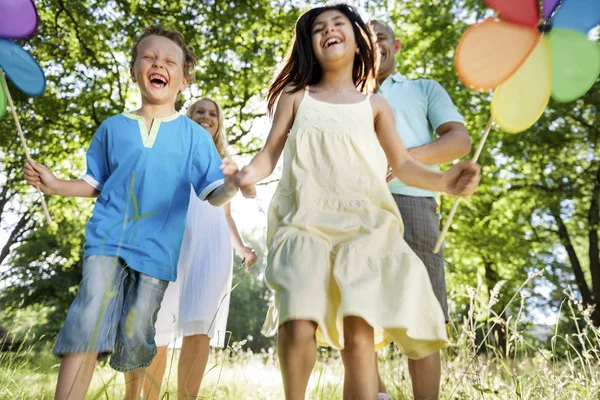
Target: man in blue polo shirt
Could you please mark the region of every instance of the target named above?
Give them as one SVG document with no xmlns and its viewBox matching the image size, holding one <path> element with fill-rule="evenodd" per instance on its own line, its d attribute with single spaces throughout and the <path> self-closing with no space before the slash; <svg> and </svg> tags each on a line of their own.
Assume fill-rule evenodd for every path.
<svg viewBox="0 0 600 400">
<path fill-rule="evenodd" d="M 412 157 L 433 170 L 439 170 L 438 164 L 453 162 L 471 151 L 471 142 L 462 117 L 458 112 L 448 94 L 437 82 L 426 79 L 411 80 L 396 72 L 394 56 L 401 50 L 401 42 L 397 40 L 390 26 L 374 19 L 370 24 L 376 33 L 378 46 L 381 55 L 378 73 L 379 92 L 387 99 L 394 111 L 397 130 Z M 448 321 L 448 315 L 443 255 L 441 251 L 437 254 L 432 252 L 439 235 L 439 209 L 437 203 L 437 193 L 408 186 L 396 178 L 390 176 L 388 185 L 399 208 L 405 225 L 404 238 L 414 252 L 421 258 L 429 273 L 433 288 Z M 409 366 L 415 399 L 437 399 L 439 395 L 440 376 L 441 372 L 440 353 L 437 352 L 421 360 L 409 360 Z M 385 392 L 385 388 L 380 379 L 380 392 Z M 390 398 L 387 394 L 382 393 L 380 399 Z"/>
</svg>

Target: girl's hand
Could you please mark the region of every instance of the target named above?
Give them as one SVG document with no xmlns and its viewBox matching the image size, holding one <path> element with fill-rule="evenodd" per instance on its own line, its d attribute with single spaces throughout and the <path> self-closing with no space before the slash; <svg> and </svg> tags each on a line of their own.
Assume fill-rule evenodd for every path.
<svg viewBox="0 0 600 400">
<path fill-rule="evenodd" d="M 444 191 L 455 196 L 462 196 L 464 197 L 472 195 L 475 191 L 481 178 L 479 173 L 480 167 L 470 161 L 464 161 L 457 164 L 443 174 L 442 180 Z"/>
<path fill-rule="evenodd" d="M 248 184 L 242 181 L 241 177 L 241 173 L 238 168 L 235 162 L 227 156 L 223 161 L 221 168 L 225 178 L 225 184 L 236 189 L 240 189 L 244 197 L 249 198 L 254 198 L 256 195 L 256 189 L 254 184 Z"/>
<path fill-rule="evenodd" d="M 246 266 L 246 270 L 249 270 L 252 265 L 256 263 L 257 257 L 255 251 L 255 250 L 249 247 L 246 246 L 242 248 L 237 250 L 236 253 L 244 262 Z"/>
<path fill-rule="evenodd" d="M 251 167 L 245 166 L 236 175 L 237 182 L 244 197 L 250 198 L 254 198 L 256 195 L 256 186 L 255 186 L 258 181 L 256 175 Z"/>
<path fill-rule="evenodd" d="M 26 182 L 30 185 L 39 188 L 44 194 L 53 194 L 54 189 L 59 181 L 53 173 L 46 167 L 36 163 L 32 159 L 28 159 L 24 167 L 24 171 Z"/>
</svg>

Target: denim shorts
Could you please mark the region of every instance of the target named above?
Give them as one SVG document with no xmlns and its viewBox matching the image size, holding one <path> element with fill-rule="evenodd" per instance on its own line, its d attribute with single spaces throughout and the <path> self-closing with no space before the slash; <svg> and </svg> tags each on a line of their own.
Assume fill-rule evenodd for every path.
<svg viewBox="0 0 600 400">
<path fill-rule="evenodd" d="M 114 370 L 125 372 L 149 366 L 156 353 L 156 346 L 154 340 L 156 319 L 168 282 L 140 273 L 128 267 L 124 261 L 114 256 L 91 255 L 83 260 L 83 276 L 77 296 L 70 307 L 64 324 L 58 335 L 52 352 L 58 356 L 75 353 L 90 352 L 98 352 L 100 360 L 111 354 L 110 365 Z"/>
</svg>

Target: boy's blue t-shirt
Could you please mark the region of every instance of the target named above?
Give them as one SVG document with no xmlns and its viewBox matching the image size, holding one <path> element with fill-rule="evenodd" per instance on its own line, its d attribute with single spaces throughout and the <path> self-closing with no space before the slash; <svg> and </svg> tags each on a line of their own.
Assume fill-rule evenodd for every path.
<svg viewBox="0 0 600 400">
<path fill-rule="evenodd" d="M 87 225 L 86 232 L 85 255 L 106 255 L 120 257 L 134 270 L 159 279 L 172 281 L 176 279 L 178 259 L 185 226 L 185 219 L 192 185 L 200 199 L 204 200 L 215 189 L 224 183 L 220 168 L 221 160 L 209 133 L 187 117 L 176 114 L 169 117 L 154 119 L 150 132 L 146 129 L 144 117 L 125 112 L 111 117 L 102 123 L 95 134 L 87 153 L 87 173 L 82 179 L 100 191 L 92 216 Z"/>
</svg>

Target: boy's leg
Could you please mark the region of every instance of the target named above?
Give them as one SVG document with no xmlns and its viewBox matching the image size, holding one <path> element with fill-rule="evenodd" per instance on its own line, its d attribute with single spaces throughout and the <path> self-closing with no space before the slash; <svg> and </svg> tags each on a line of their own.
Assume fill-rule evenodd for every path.
<svg viewBox="0 0 600 400">
<path fill-rule="evenodd" d="M 67 354 L 62 358 L 55 394 L 55 400 L 71 399 L 70 400 L 84 399 L 93 376 L 95 365 L 99 353 L 79 353 Z"/>
<path fill-rule="evenodd" d="M 115 348 L 110 360 L 110 365 L 113 369 L 126 373 L 126 382 L 129 386 L 128 395 L 133 399 L 139 399 L 145 376 L 147 367 L 151 365 L 153 359 L 156 354 L 155 335 L 155 324 L 157 316 L 168 282 L 140 273 L 127 267 L 129 278 L 124 290 L 124 302 L 116 337 Z"/>
<path fill-rule="evenodd" d="M 351 316 L 344 318 L 344 348 L 341 353 L 345 371 L 344 380 L 344 391 L 343 400 L 360 399 L 376 399 L 378 387 L 376 361 L 373 356 L 374 352 L 374 334 L 373 329 L 363 318 Z"/>
<path fill-rule="evenodd" d="M 206 335 L 200 335 L 185 336 L 182 340 L 182 345 L 179 359 L 178 372 L 178 399 L 195 399 L 197 398 L 208 360 L 210 347 L 210 338 Z"/>
<path fill-rule="evenodd" d="M 278 331 L 277 340 L 277 346 L 284 387 L 286 400 L 305 400 L 305 396 L 309 378 L 316 361 L 317 349 L 315 334 L 317 327 L 316 322 L 305 320 L 292 320 L 281 325 Z"/>
<path fill-rule="evenodd" d="M 414 399 L 417 400 L 437 400 L 439 397 L 439 389 L 441 374 L 441 366 L 440 353 L 438 350 L 437 352 L 424 358 L 417 360 L 409 360 L 408 362 L 412 383 Z"/>
<path fill-rule="evenodd" d="M 58 336 L 52 352 L 56 355 L 64 357 L 60 367 L 56 390 L 56 399 L 83 399 L 87 391 L 93 375 L 95 363 L 99 355 L 105 355 L 113 351 L 118 323 L 118 317 L 121 313 L 123 301 L 123 284 L 126 275 L 122 263 L 118 258 L 105 256 L 90 256 L 83 259 L 83 275 L 78 294 L 70 307 L 64 324 Z"/>
</svg>

